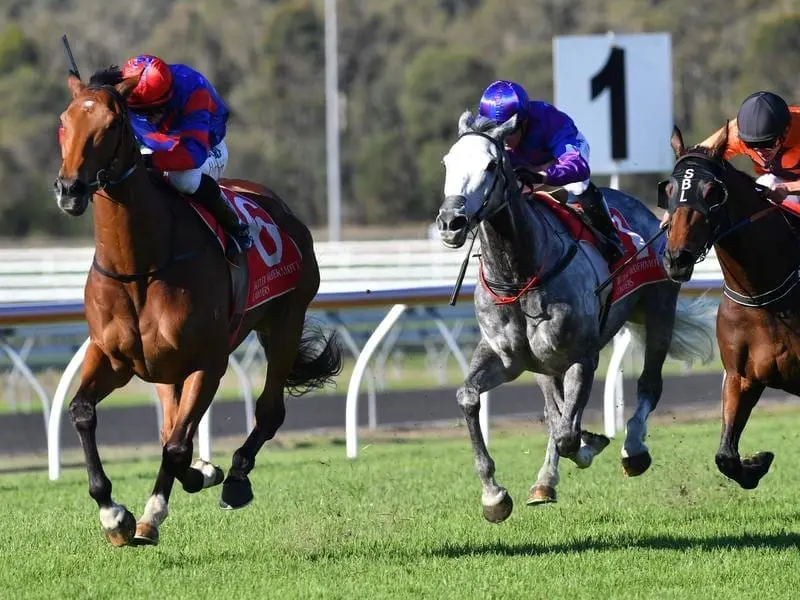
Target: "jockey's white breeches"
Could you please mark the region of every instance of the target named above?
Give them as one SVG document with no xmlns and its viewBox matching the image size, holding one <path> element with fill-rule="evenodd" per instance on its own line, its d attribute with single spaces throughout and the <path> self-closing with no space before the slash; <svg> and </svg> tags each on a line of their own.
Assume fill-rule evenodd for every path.
<svg viewBox="0 0 800 600">
<path fill-rule="evenodd" d="M 224 139 L 215 146 L 210 149 L 207 159 L 200 168 L 193 169 L 182 171 L 177 171 L 165 172 L 171 184 L 180 191 L 187 194 L 193 194 L 199 188 L 201 180 L 202 174 L 210 175 L 214 180 L 218 180 L 222 177 L 228 161 L 228 152 Z"/>
</svg>

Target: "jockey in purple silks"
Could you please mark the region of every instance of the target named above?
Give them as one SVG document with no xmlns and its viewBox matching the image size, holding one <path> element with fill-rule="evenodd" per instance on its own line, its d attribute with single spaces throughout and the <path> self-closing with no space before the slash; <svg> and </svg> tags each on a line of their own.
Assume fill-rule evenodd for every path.
<svg viewBox="0 0 800 600">
<path fill-rule="evenodd" d="M 589 144 L 570 117 L 545 101 L 532 101 L 523 87 L 516 82 L 501 80 L 493 83 L 484 91 L 480 101 L 479 114 L 500 124 L 517 114 L 517 130 L 504 140 L 512 163 L 522 181 L 529 185 L 543 184 L 560 187 L 576 197 L 577 201 L 596 229 L 606 238 L 603 251 L 608 261 L 612 263 L 623 256 L 624 250 L 610 216 L 609 210 L 601 192 L 590 180 L 589 153 Z"/>
</svg>

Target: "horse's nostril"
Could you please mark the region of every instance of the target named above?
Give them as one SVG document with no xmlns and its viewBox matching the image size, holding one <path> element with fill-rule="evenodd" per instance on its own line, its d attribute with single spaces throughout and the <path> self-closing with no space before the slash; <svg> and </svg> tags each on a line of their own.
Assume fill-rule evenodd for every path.
<svg viewBox="0 0 800 600">
<path fill-rule="evenodd" d="M 457 216 L 448 223 L 448 229 L 452 231 L 458 231 L 462 229 L 467 226 L 467 221 L 466 217 L 462 216 Z"/>
<path fill-rule="evenodd" d="M 57 191 L 63 195 L 75 196 L 81 194 L 84 190 L 84 184 L 79 180 L 75 178 L 62 178 L 60 177 L 56 179 L 54 186 Z"/>
<path fill-rule="evenodd" d="M 694 255 L 691 251 L 684 249 L 674 251 L 666 251 L 664 256 L 665 260 L 665 265 L 672 273 L 683 272 L 689 272 L 693 267 L 696 260 Z"/>
<path fill-rule="evenodd" d="M 681 250 L 678 254 L 676 258 L 676 263 L 681 267 L 685 268 L 689 267 L 693 265 L 695 261 L 694 255 L 690 251 L 686 250 Z"/>
</svg>

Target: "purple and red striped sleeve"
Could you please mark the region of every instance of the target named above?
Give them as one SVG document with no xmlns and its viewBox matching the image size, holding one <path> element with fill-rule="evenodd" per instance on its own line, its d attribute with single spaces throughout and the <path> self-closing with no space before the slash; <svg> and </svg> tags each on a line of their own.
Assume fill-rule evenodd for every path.
<svg viewBox="0 0 800 600">
<path fill-rule="evenodd" d="M 174 132 L 169 134 L 155 134 L 171 138 L 174 142 L 169 149 L 153 152 L 153 164 L 156 168 L 166 171 L 181 171 L 199 168 L 203 165 L 207 158 L 210 150 L 209 135 L 211 116 L 216 109 L 216 105 L 210 93 L 204 88 L 198 88 L 191 93 L 175 125 Z"/>
</svg>

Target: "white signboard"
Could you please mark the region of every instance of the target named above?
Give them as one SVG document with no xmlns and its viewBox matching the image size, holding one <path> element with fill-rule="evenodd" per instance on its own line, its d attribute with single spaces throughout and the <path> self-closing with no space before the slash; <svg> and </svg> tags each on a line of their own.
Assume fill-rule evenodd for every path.
<svg viewBox="0 0 800 600">
<path fill-rule="evenodd" d="M 592 172 L 598 174 L 657 172 L 672 169 L 674 159 L 669 141 L 673 125 L 672 95 L 671 39 L 668 33 L 653 34 L 560 36 L 553 39 L 555 106 L 572 117 L 590 144 L 590 164 Z"/>
</svg>

